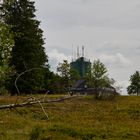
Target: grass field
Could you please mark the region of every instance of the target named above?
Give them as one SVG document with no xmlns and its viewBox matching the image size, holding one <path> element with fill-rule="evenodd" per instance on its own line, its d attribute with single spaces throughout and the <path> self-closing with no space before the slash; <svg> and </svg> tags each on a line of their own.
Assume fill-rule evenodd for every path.
<svg viewBox="0 0 140 140">
<path fill-rule="evenodd" d="M 104 139 L 109 140 L 140 140 L 140 97 L 132 96 L 128 97 L 128 96 L 117 97 L 111 101 L 106 100 L 100 101 L 95 100 L 92 96 L 86 96 L 82 97 L 74 98 L 73 99 L 57 103 L 52 103 L 43 105 L 49 117 L 48 120 L 38 104 L 33 106 L 13 109 L 0 110 L 0 140 L 100 140 Z M 15 97 L 5 96 L 0 98 L 0 104 L 6 104 L 15 102 Z M 47 99 L 57 98 L 61 98 L 57 95 L 48 95 Z M 22 101 L 28 97 L 25 96 L 20 97 L 20 101 Z"/>
</svg>

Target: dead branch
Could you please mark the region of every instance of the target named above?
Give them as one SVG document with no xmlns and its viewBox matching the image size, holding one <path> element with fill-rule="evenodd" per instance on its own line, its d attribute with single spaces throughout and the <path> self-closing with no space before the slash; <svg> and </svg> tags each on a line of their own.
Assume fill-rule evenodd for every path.
<svg viewBox="0 0 140 140">
<path fill-rule="evenodd" d="M 20 94 L 20 92 L 17 86 L 17 82 L 20 77 L 26 73 L 27 73 L 34 70 L 43 69 L 41 68 L 33 68 L 29 69 L 25 71 L 24 71 L 18 75 L 16 79 L 15 80 L 15 86 L 18 93 L 19 96 Z"/>
<path fill-rule="evenodd" d="M 46 117 L 49 118 L 48 115 L 45 110 L 42 104 L 39 99 L 34 99 L 37 101 L 38 101 L 39 104 Z M 45 98 L 44 97 L 44 99 L 45 99 Z M 44 101 L 44 100 L 43 99 L 43 101 Z"/>
<path fill-rule="evenodd" d="M 17 91 L 17 94 L 20 95 L 20 92 L 17 85 L 17 82 L 20 77 L 26 73 L 30 72 L 34 70 L 38 70 L 43 68 L 30 68 L 32 69 L 28 69 L 22 72 L 16 77 L 15 81 L 14 85 L 15 83 L 15 87 Z M 18 100 L 18 95 L 17 98 L 15 102 L 15 104 L 16 104 Z"/>
<path fill-rule="evenodd" d="M 24 102 L 23 103 L 15 104 L 1 105 L 0 108 L 1 109 L 9 109 L 22 107 L 31 106 L 35 104 L 38 104 L 42 106 L 42 104 L 47 103 L 62 102 L 66 100 L 69 100 L 73 98 L 80 97 L 82 96 L 66 96 L 68 97 L 59 98 L 61 99 L 49 100 L 43 100 L 45 99 L 39 100 L 35 100 L 37 99 L 33 100 Z M 45 108 L 41 109 L 44 110 L 44 109 Z"/>
</svg>

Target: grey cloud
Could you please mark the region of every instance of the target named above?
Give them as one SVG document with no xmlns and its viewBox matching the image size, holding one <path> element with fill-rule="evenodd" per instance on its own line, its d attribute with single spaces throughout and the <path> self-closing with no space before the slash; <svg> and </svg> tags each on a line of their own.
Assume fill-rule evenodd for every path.
<svg viewBox="0 0 140 140">
<path fill-rule="evenodd" d="M 48 22 L 49 26 L 55 28 L 56 29 L 70 28 L 74 26 L 78 27 L 79 26 L 103 27 L 110 28 L 110 27 L 118 29 L 124 29 L 139 28 L 139 25 L 140 21 L 138 17 L 140 12 L 139 8 L 135 9 L 136 6 L 140 4 L 140 3 L 137 2 L 137 0 L 130 1 L 126 0 L 121 1 L 119 0 L 116 2 L 116 0 L 97 1 L 97 0 L 92 1 L 90 0 L 70 0 L 72 1 L 66 0 L 58 0 L 57 2 L 53 0 L 47 0 L 41 5 L 40 3 L 40 7 L 44 7 L 45 11 L 44 10 L 40 8 L 41 13 L 42 11 L 43 18 L 45 18 Z M 82 3 L 86 3 L 87 4 L 82 4 Z"/>
<path fill-rule="evenodd" d="M 120 53 L 115 53 L 117 54 L 110 54 L 112 55 L 104 54 L 100 55 L 99 57 L 104 63 L 108 65 L 116 68 L 117 67 L 122 67 L 120 68 L 126 67 L 130 67 L 132 63 L 131 60 L 130 60 Z"/>
</svg>

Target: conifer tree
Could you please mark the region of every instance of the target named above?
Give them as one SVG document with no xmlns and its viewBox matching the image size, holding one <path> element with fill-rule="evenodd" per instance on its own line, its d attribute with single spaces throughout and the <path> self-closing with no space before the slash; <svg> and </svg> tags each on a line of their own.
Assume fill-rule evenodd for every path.
<svg viewBox="0 0 140 140">
<path fill-rule="evenodd" d="M 48 63 L 47 55 L 45 54 L 45 50 L 43 46 L 44 45 L 43 32 L 39 27 L 40 23 L 36 18 L 35 14 L 36 8 L 35 10 L 34 2 L 29 0 L 14 0 L 8 1 L 10 0 L 4 0 L 2 7 L 4 22 L 10 26 L 14 36 L 15 45 L 14 46 L 12 52 L 11 64 L 14 65 L 17 72 L 19 74 L 27 70 L 34 68 L 40 68 L 25 74 L 19 79 L 18 84 L 20 91 L 27 92 L 39 90 L 42 90 L 44 87 L 43 83 L 44 83 L 46 72 L 45 70 L 49 71 L 48 70 L 48 66 L 47 61 Z M 14 83 L 14 79 L 15 79 L 17 75 L 13 78 L 12 84 L 13 83 Z M 14 85 L 10 88 L 14 91 L 13 86 L 14 88 Z"/>
</svg>

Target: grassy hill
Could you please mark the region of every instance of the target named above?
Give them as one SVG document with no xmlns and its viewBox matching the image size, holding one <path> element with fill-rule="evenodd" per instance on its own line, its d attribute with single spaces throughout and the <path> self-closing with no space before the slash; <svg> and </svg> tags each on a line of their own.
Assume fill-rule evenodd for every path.
<svg viewBox="0 0 140 140">
<path fill-rule="evenodd" d="M 109 140 L 140 140 L 140 97 L 130 96 L 131 97 L 126 96 L 118 97 L 111 101 L 106 100 L 102 101 L 97 101 L 91 96 L 86 96 L 84 97 L 80 97 L 69 100 L 63 101 L 64 102 L 45 104 L 43 105 L 49 117 L 49 119 L 46 118 L 39 105 L 30 106 L 21 108 L 13 109 L 0 110 L 0 140 L 100 140 L 104 139 Z M 15 102 L 15 97 L 5 96 L 7 97 L 0 97 L 0 104 L 6 104 Z M 52 96 L 48 95 L 47 99 L 58 98 L 60 97 L 57 95 Z M 26 96 L 20 97 L 20 101 L 26 100 Z"/>
</svg>

